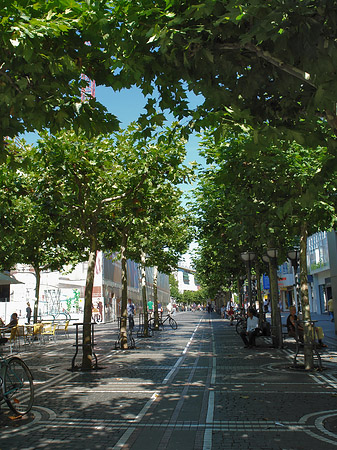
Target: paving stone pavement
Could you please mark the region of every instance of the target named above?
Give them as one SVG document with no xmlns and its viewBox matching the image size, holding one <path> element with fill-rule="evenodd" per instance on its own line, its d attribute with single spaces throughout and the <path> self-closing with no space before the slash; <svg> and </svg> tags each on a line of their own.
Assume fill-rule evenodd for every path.
<svg viewBox="0 0 337 450">
<path fill-rule="evenodd" d="M 147 339 L 136 339 L 136 349 L 125 351 L 115 350 L 116 324 L 96 325 L 96 350 L 100 370 L 89 372 L 69 372 L 73 353 L 74 333 L 69 339 L 59 338 L 55 343 L 26 345 L 19 354 L 29 366 L 34 376 L 35 400 L 32 412 L 28 417 L 10 421 L 7 407 L 3 404 L 0 414 L 0 450 L 66 449 L 199 450 L 224 449 L 279 449 L 283 450 L 306 449 L 329 449 L 337 447 L 337 435 L 334 431 L 337 418 L 337 341 L 331 333 L 328 349 L 322 353 L 324 370 L 308 373 L 291 368 L 294 348 L 292 341 L 286 341 L 283 350 L 272 349 L 269 338 L 258 338 L 256 349 L 245 349 L 241 340 L 227 320 L 221 320 L 218 315 L 205 312 L 177 313 L 178 330 L 166 329 Z"/>
</svg>

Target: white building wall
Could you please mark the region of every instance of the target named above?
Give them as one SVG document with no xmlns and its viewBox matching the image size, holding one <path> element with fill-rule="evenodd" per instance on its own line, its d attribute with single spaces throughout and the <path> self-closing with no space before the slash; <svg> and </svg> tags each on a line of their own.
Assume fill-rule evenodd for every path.
<svg viewBox="0 0 337 450">
<path fill-rule="evenodd" d="M 185 291 L 196 291 L 201 287 L 196 283 L 195 276 L 195 272 L 192 268 L 188 267 L 178 267 L 178 269 L 175 273 L 175 276 L 178 282 L 178 288 L 180 293 L 183 293 Z"/>
</svg>

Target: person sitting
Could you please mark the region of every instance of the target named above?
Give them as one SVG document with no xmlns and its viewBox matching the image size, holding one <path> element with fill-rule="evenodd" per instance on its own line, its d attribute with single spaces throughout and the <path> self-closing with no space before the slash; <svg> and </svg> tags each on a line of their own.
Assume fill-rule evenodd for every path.
<svg viewBox="0 0 337 450">
<path fill-rule="evenodd" d="M 11 316 L 11 320 L 10 321 L 6 326 L 6 328 L 10 330 L 12 328 L 18 325 L 18 317 L 17 313 L 13 313 Z"/>
<path fill-rule="evenodd" d="M 250 309 L 249 307 L 248 312 L 247 326 L 246 331 L 241 331 L 240 335 L 245 345 L 245 348 L 251 348 L 255 346 L 255 339 L 258 333 L 258 318 L 254 315 L 254 311 L 251 307 Z"/>
<path fill-rule="evenodd" d="M 304 342 L 303 337 L 303 327 L 298 322 L 298 318 L 296 314 L 296 307 L 294 306 L 290 306 L 289 311 L 289 316 L 287 317 L 287 321 L 286 325 L 287 327 L 288 335 L 296 339 L 298 337 L 299 341 L 302 343 Z M 296 330 L 297 327 L 297 332 Z"/>
<path fill-rule="evenodd" d="M 292 305 L 289 309 L 290 314 L 289 315 L 287 319 L 287 325 L 288 335 L 295 338 L 296 340 L 296 325 L 297 327 L 297 335 L 299 340 L 303 345 L 304 341 L 304 331 L 303 327 L 299 322 L 298 324 L 298 319 L 296 313 L 296 307 Z M 327 345 L 323 343 L 324 333 L 322 327 L 315 327 L 316 336 L 318 340 L 319 345 L 322 347 L 327 347 Z"/>
</svg>

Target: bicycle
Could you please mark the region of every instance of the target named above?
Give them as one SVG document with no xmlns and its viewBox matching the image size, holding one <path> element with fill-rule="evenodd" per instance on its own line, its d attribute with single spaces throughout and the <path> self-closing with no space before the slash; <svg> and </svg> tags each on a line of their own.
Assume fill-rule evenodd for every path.
<svg viewBox="0 0 337 450">
<path fill-rule="evenodd" d="M 244 317 L 240 317 L 242 318 L 238 318 L 236 325 L 236 332 L 240 335 L 241 332 L 246 331 L 247 325 L 247 319 Z"/>
<path fill-rule="evenodd" d="M 159 315 L 158 320 L 159 327 L 164 327 L 165 322 L 169 321 L 169 324 L 173 330 L 176 330 L 178 325 L 177 324 L 176 320 L 170 315 L 172 314 L 167 314 L 165 318 L 163 319 L 161 315 Z M 155 323 L 154 318 L 151 318 L 148 323 L 151 330 L 155 330 Z"/>
<path fill-rule="evenodd" d="M 27 365 L 18 357 L 12 357 L 7 359 L 0 355 L 0 402 L 5 401 L 12 411 L 20 416 L 27 414 L 31 410 L 34 399 L 34 394 L 33 377 Z"/>
</svg>

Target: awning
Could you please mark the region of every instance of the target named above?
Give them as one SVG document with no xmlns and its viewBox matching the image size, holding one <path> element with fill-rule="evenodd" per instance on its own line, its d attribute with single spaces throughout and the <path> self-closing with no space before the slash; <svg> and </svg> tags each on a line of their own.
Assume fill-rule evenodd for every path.
<svg viewBox="0 0 337 450">
<path fill-rule="evenodd" d="M 16 279 L 12 276 L 9 276 L 0 272 L 0 285 L 17 284 L 24 284 Z"/>
</svg>

